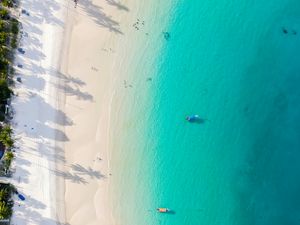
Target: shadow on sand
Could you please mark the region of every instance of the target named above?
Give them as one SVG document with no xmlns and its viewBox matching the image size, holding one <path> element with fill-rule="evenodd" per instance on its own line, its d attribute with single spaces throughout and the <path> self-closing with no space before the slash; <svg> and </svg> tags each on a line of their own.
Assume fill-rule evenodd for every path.
<svg viewBox="0 0 300 225">
<path fill-rule="evenodd" d="M 106 177 L 98 171 L 93 170 L 91 167 L 85 168 L 82 166 L 78 164 L 72 164 L 71 167 L 72 170 L 76 172 L 75 173 L 83 175 L 86 175 L 90 177 L 90 178 L 101 179 Z"/>
<path fill-rule="evenodd" d="M 63 171 L 57 170 L 53 171 L 56 175 L 62 177 L 67 180 L 69 180 L 74 183 L 82 184 L 86 184 L 88 183 L 85 177 L 83 176 L 87 176 L 92 179 L 102 179 L 106 178 L 105 176 L 98 171 L 94 170 L 90 167 L 86 168 L 78 164 L 73 164 L 70 166 L 71 170 L 72 171 Z"/>
<path fill-rule="evenodd" d="M 84 167 L 78 164 L 70 165 L 70 171 L 63 171 L 56 168 L 51 169 L 44 167 L 37 162 L 32 162 L 25 158 L 31 155 L 40 156 L 46 159 L 50 163 L 57 163 L 63 165 L 66 163 L 64 152 L 62 148 L 53 144 L 54 142 L 63 143 L 69 140 L 63 129 L 58 128 L 73 125 L 73 121 L 61 110 L 55 106 L 60 102 L 55 92 L 53 96 L 45 96 L 50 92 L 45 90 L 47 88 L 69 95 L 75 96 L 84 101 L 93 101 L 93 96 L 88 93 L 81 90 L 85 83 L 79 79 L 59 73 L 57 70 L 45 67 L 43 62 L 52 56 L 45 55 L 45 47 L 42 42 L 45 37 L 44 30 L 39 29 L 41 24 L 50 25 L 55 25 L 63 28 L 64 22 L 56 16 L 61 7 L 67 7 L 62 5 L 56 0 L 28 0 L 22 2 L 22 8 L 29 12 L 29 16 L 21 14 L 22 24 L 21 30 L 22 34 L 20 45 L 26 53 L 16 55 L 16 64 L 23 65 L 15 71 L 22 79 L 22 83 L 15 83 L 15 89 L 21 96 L 12 101 L 12 112 L 16 107 L 18 110 L 14 117 L 13 123 L 17 125 L 15 136 L 16 151 L 16 170 L 13 178 L 16 184 L 28 183 L 32 181 L 31 167 L 33 166 L 38 168 L 49 169 L 49 172 L 72 182 L 80 184 L 87 184 L 89 179 L 105 179 L 104 175 L 90 167 Z M 36 196 L 27 196 L 25 201 L 14 205 L 16 214 L 13 219 L 13 224 L 36 224 L 53 225 L 60 224 L 59 221 L 44 216 L 42 210 L 48 210 L 51 206 L 35 198 Z M 121 34 L 119 24 L 110 17 L 104 13 L 102 9 L 94 5 L 91 0 L 82 0 L 82 4 L 87 12 L 94 20 L 99 25 L 107 28 L 111 31 L 116 33 Z M 126 10 L 121 5 L 114 5 Z M 22 139 L 19 139 L 19 135 L 22 135 Z M 27 147 L 23 146 L 26 141 Z M 18 210 L 19 206 L 23 209 Z M 114 4 L 116 1 L 110 1 Z M 32 108 L 36 106 L 40 106 L 37 108 Z"/>
<path fill-rule="evenodd" d="M 129 11 L 129 8 L 122 4 L 114 0 L 106 0 L 109 5 L 114 6 L 120 10 Z"/>
<path fill-rule="evenodd" d="M 83 0 L 80 4 L 89 16 L 92 18 L 95 23 L 102 27 L 106 28 L 115 33 L 119 34 L 123 34 L 123 33 L 120 28 L 120 24 L 109 16 L 105 14 L 102 8 L 94 4 L 92 0 Z M 122 8 L 126 8 L 126 7 L 119 4 L 114 1 L 108 1 L 113 5 L 118 6 Z"/>
</svg>

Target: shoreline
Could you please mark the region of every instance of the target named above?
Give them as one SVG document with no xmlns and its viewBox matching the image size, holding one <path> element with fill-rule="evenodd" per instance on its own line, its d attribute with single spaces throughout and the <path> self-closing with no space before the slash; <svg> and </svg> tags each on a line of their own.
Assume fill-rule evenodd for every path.
<svg viewBox="0 0 300 225">
<path fill-rule="evenodd" d="M 70 175 L 65 181 L 66 222 L 75 225 L 86 224 L 90 225 L 107 224 L 119 224 L 118 219 L 113 216 L 115 204 L 112 194 L 113 178 L 111 161 L 113 149 L 111 145 L 112 138 L 117 141 L 114 136 L 114 127 L 112 127 L 112 116 L 116 101 L 116 92 L 123 88 L 123 79 L 133 79 L 131 74 L 123 70 L 123 66 L 129 67 L 127 56 L 131 59 L 133 55 L 132 50 L 137 51 L 138 45 L 134 42 L 137 34 L 130 25 L 136 21 L 136 13 L 130 9 L 138 4 L 135 0 L 128 1 L 122 9 L 115 5 L 111 5 L 107 2 L 97 0 L 90 3 L 83 1 L 79 2 L 76 9 L 76 17 L 73 22 L 73 26 L 66 52 L 62 73 L 69 78 L 66 84 L 67 91 L 64 112 L 72 121 L 71 126 L 65 126 L 65 132 L 69 139 L 64 145 L 66 162 L 65 167 L 65 172 Z M 118 101 L 117 105 L 124 104 Z"/>
<path fill-rule="evenodd" d="M 39 5 L 38 0 L 34 0 L 20 7 L 26 7 L 30 13 L 29 17 L 22 15 L 21 20 L 28 35 L 21 43 L 26 51 L 25 55 L 19 54 L 16 59 L 16 63 L 23 63 L 25 68 L 16 70 L 25 80 L 14 89 L 18 92 L 18 97 L 12 101 L 16 114 L 14 121 L 16 125 L 16 138 L 21 139 L 17 141 L 16 171 L 13 182 L 27 198 L 24 204 L 16 199 L 14 210 L 13 222 L 19 224 L 68 224 L 77 225 L 120 224 L 120 218 L 115 218 L 115 195 L 112 190 L 119 174 L 112 174 L 112 156 L 115 142 L 118 142 L 113 125 L 116 115 L 123 114 L 119 110 L 124 108 L 123 96 L 126 92 L 130 96 L 138 90 L 131 89 L 136 71 L 132 70 L 131 66 L 136 66 L 136 55 L 143 43 L 149 44 L 148 33 L 151 27 L 145 27 L 142 32 L 137 32 L 132 25 L 144 12 L 137 5 L 142 4 L 145 9 L 148 3 L 131 0 L 124 5 L 115 5 L 97 0 L 92 2 L 80 1 L 75 10 L 71 1 L 57 0 L 51 6 L 50 2 Z M 35 124 L 33 131 L 26 123 Z M 119 166 L 114 164 L 114 170 Z"/>
<path fill-rule="evenodd" d="M 113 5 L 105 1 L 96 0 L 91 3 L 86 1 L 79 1 L 75 14 L 69 40 L 69 46 L 65 46 L 65 51 L 62 69 L 62 74 L 69 79 L 66 83 L 66 102 L 63 110 L 73 123 L 65 127 L 65 132 L 69 140 L 64 143 L 65 159 L 65 173 L 69 175 L 65 180 L 66 223 L 74 225 L 96 225 L 100 224 L 115 225 L 122 224 L 124 218 L 118 212 L 120 202 L 124 200 L 121 196 L 124 192 L 116 193 L 112 190 L 120 190 L 119 184 L 125 181 L 119 177 L 124 174 L 117 162 L 123 154 L 116 155 L 115 148 L 126 135 L 118 136 L 119 132 L 114 125 L 121 121 L 126 123 L 124 114 L 130 113 L 130 109 L 125 105 L 136 105 L 136 101 L 146 103 L 150 85 L 147 74 L 152 72 L 151 64 L 147 64 L 146 72 L 141 73 L 135 69 L 140 69 L 140 57 L 149 57 L 151 62 L 155 62 L 154 54 L 158 52 L 164 42 L 160 27 L 154 27 L 155 21 L 151 16 L 153 11 L 160 19 L 164 19 L 164 11 L 157 2 L 154 6 L 149 2 L 139 2 L 135 0 L 126 1 L 126 5 Z M 136 21 L 141 20 L 140 28 L 136 29 Z M 139 92 L 139 87 L 145 87 L 144 92 Z M 156 46 L 149 51 L 149 46 Z M 127 159 L 123 158 L 125 165 Z M 151 201 L 148 195 L 147 200 Z M 129 184 L 135 185 L 135 182 Z"/>
</svg>

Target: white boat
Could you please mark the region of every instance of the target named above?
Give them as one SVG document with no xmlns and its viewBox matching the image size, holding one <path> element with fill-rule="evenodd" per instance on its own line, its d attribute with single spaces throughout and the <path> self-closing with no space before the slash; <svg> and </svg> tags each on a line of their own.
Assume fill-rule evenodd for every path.
<svg viewBox="0 0 300 225">
<path fill-rule="evenodd" d="M 188 116 L 187 115 L 186 120 L 190 122 L 194 122 L 200 119 L 199 115 L 190 115 L 192 116 Z"/>
</svg>

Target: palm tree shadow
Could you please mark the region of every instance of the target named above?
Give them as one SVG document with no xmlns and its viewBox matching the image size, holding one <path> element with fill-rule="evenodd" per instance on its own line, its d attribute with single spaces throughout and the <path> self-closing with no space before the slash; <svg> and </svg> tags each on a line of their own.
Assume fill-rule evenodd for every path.
<svg viewBox="0 0 300 225">
<path fill-rule="evenodd" d="M 109 3 L 108 4 L 116 7 L 120 10 L 129 11 L 129 8 L 119 2 L 117 2 L 114 0 L 105 0 Z"/>
<path fill-rule="evenodd" d="M 52 69 L 53 74 L 54 74 L 60 78 L 62 80 L 67 83 L 71 83 L 79 86 L 83 86 L 87 84 L 86 83 L 80 79 L 76 77 L 68 75 L 66 75 L 63 73 L 59 71 Z"/>
<path fill-rule="evenodd" d="M 55 173 L 55 174 L 64 178 L 67 180 L 69 180 L 75 183 L 82 184 L 87 184 L 87 181 L 82 177 L 76 174 L 71 174 L 73 173 L 58 170 L 53 172 Z"/>
<path fill-rule="evenodd" d="M 72 170 L 74 170 L 76 174 L 87 175 L 91 177 L 89 178 L 94 178 L 98 179 L 105 178 L 105 176 L 98 171 L 93 170 L 91 167 L 85 168 L 82 166 L 78 164 L 72 164 L 71 166 Z"/>
<path fill-rule="evenodd" d="M 56 16 L 55 17 L 55 12 L 60 10 L 61 6 L 55 1 L 49 0 L 40 1 L 34 0 L 30 0 L 32 1 L 27 1 L 27 4 L 23 6 L 25 8 L 30 8 L 35 14 L 30 17 L 28 17 L 35 21 L 37 21 L 38 20 L 41 24 L 44 20 L 47 23 L 62 26 L 64 25 L 63 21 L 61 20 Z M 44 9 L 48 9 L 49 10 L 44 10 Z"/>
<path fill-rule="evenodd" d="M 71 75 L 66 75 L 60 72 L 58 72 L 54 70 L 49 70 L 49 73 L 59 77 L 63 83 L 59 82 L 58 84 L 53 84 L 58 88 L 63 91 L 68 95 L 72 96 L 76 96 L 79 100 L 93 101 L 93 96 L 87 92 L 84 92 L 80 90 L 81 87 L 87 84 L 78 78 L 70 76 Z"/>
<path fill-rule="evenodd" d="M 94 4 L 92 0 L 83 0 L 82 4 L 84 7 L 84 9 L 88 15 L 92 17 L 95 23 L 110 30 L 111 31 L 118 34 L 122 34 L 124 33 L 120 30 L 119 23 L 114 20 L 109 16 L 104 13 L 102 8 Z"/>
</svg>

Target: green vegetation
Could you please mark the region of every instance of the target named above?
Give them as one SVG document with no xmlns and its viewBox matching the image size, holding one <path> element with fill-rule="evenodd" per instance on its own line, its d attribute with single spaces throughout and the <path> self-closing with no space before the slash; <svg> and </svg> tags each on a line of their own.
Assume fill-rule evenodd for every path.
<svg viewBox="0 0 300 225">
<path fill-rule="evenodd" d="M 6 102 L 6 101 L 10 96 L 12 92 L 10 88 L 8 87 L 7 82 L 4 78 L 0 78 L 0 102 L 1 100 L 0 104 L 4 102 Z"/>
<path fill-rule="evenodd" d="M 12 17 L 10 13 L 10 7 L 13 7 L 16 2 L 13 0 L 0 0 L 0 121 L 6 121 L 5 112 L 8 101 L 12 93 L 12 91 L 9 86 L 8 83 L 14 71 L 12 66 L 13 62 L 13 54 L 18 45 L 19 25 L 18 20 Z M 8 125 L 0 125 L 0 146 L 2 151 L 4 151 L 4 155 L 0 161 L 0 176 L 10 176 L 11 172 L 10 168 L 12 162 L 14 158 L 14 154 L 12 150 L 14 143 L 12 136 L 12 128 Z M 10 184 L 6 184 L 0 183 L 0 219 L 8 219 L 11 217 L 13 204 L 12 195 L 17 190 Z"/>
<path fill-rule="evenodd" d="M 14 156 L 13 152 L 9 151 L 7 151 L 5 155 L 5 160 L 7 160 L 11 162 L 12 162 L 12 161 L 14 157 Z"/>
<path fill-rule="evenodd" d="M 5 126 L 1 128 L 0 133 L 0 141 L 5 148 L 5 152 L 4 155 L 1 160 L 0 170 L 1 172 L 0 174 L 5 176 L 9 175 L 10 171 L 10 168 L 14 155 L 11 149 L 13 146 L 14 142 L 11 136 L 12 134 L 12 130 L 10 126 L 9 125 L 5 125 Z"/>
<path fill-rule="evenodd" d="M 12 186 L 13 185 L 0 183 L 0 219 L 7 219 L 11 217 L 12 213 L 13 202 L 12 197 L 13 193 L 15 193 L 16 189 Z"/>
<path fill-rule="evenodd" d="M 7 203 L 3 201 L 4 202 L 0 202 L 0 219 L 5 219 L 9 218 L 12 214 L 12 207 L 10 207 Z"/>
<path fill-rule="evenodd" d="M 12 21 L 11 32 L 16 35 L 18 34 L 19 30 L 19 24 L 18 20 L 14 19 L 12 19 Z"/>
<path fill-rule="evenodd" d="M 16 19 L 12 19 L 11 26 L 11 33 L 13 34 L 12 37 L 11 42 L 11 46 L 13 49 L 17 48 L 17 39 L 19 31 L 19 23 Z"/>
<path fill-rule="evenodd" d="M 11 0 L 2 0 L 3 7 L 4 6 L 9 7 L 13 7 L 13 5 L 15 1 Z"/>
<path fill-rule="evenodd" d="M 8 37 L 8 34 L 5 32 L 0 32 L 0 45 L 5 45 L 7 41 Z"/>
<path fill-rule="evenodd" d="M 3 8 L 1 9 L 0 10 L 0 18 L 5 20 L 9 19 L 9 14 L 8 10 L 7 10 Z"/>
<path fill-rule="evenodd" d="M 2 161 L 2 171 L 3 171 L 5 175 L 9 175 L 10 169 L 11 164 L 13 159 L 14 159 L 14 155 L 13 152 L 12 152 L 8 150 L 6 150 L 4 157 L 4 159 Z"/>
<path fill-rule="evenodd" d="M 0 3 L 0 121 L 5 121 L 5 108 L 7 101 L 10 97 L 13 91 L 9 88 L 8 81 L 9 76 L 11 76 L 14 71 L 12 67 L 13 58 L 13 54 L 18 45 L 19 25 L 18 20 L 10 16 L 10 12 L 8 7 L 12 7 L 15 3 L 14 0 L 1 0 Z M 5 141 L 6 145 L 11 145 L 11 141 Z M 11 84 L 12 79 L 10 79 Z"/>
<path fill-rule="evenodd" d="M 12 130 L 10 126 L 8 125 L 7 125 L 1 129 L 0 134 L 0 142 L 2 142 L 6 148 L 10 148 L 13 147 L 13 141 L 11 136 L 12 134 Z"/>
</svg>

